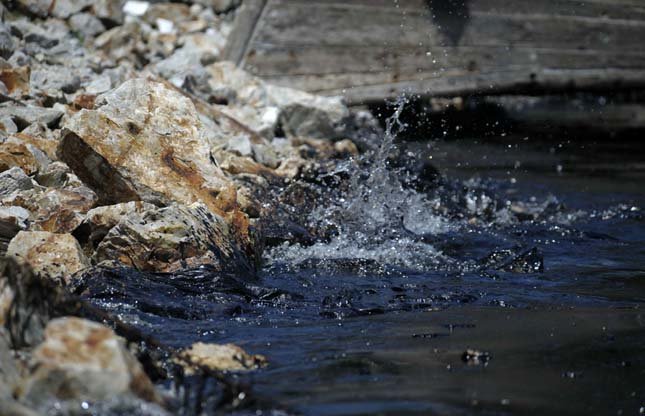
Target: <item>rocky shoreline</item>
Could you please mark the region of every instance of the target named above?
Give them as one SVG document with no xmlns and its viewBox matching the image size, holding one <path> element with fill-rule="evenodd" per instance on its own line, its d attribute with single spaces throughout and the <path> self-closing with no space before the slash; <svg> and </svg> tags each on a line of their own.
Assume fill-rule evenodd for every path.
<svg viewBox="0 0 645 416">
<path fill-rule="evenodd" d="M 195 344 L 179 351 L 160 344 L 78 297 L 79 288 L 101 271 L 126 268 L 147 272 L 169 272 L 206 266 L 214 273 L 230 273 L 252 280 L 261 264 L 264 246 L 291 242 L 308 244 L 328 231 L 308 228 L 303 216 L 314 204 L 312 196 L 330 184 L 317 183 L 334 177 L 337 164 L 374 146 L 370 139 L 381 134 L 379 124 L 367 111 L 350 111 L 339 98 L 321 97 L 295 90 L 269 85 L 219 58 L 239 1 L 200 0 L 187 3 L 154 3 L 114 0 L 17 0 L 0 7 L 0 257 L 0 414 L 81 413 L 89 404 L 136 409 L 143 414 L 166 414 L 177 400 L 173 392 L 158 388 L 158 382 L 197 373 L 221 380 L 226 372 L 247 371 L 267 364 L 262 356 L 250 355 L 234 345 Z"/>
</svg>

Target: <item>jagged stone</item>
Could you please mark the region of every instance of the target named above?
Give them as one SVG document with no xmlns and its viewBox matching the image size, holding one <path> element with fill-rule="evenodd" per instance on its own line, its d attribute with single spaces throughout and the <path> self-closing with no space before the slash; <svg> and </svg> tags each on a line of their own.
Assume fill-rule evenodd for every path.
<svg viewBox="0 0 645 416">
<path fill-rule="evenodd" d="M 230 231 L 227 223 L 220 217 L 210 212 L 205 204 L 196 203 L 189 206 L 175 205 L 164 208 L 156 208 L 140 212 L 132 211 L 107 233 L 98 246 L 94 257 L 95 261 L 115 260 L 139 270 L 167 272 L 207 264 L 218 270 L 254 274 L 260 254 L 256 252 L 257 241 L 241 241 Z"/>
<path fill-rule="evenodd" d="M 12 168 L 0 173 L 0 198 L 8 197 L 17 191 L 22 191 L 34 188 L 34 184 L 32 179 L 28 177 L 22 169 L 18 167 L 14 167 Z"/>
<path fill-rule="evenodd" d="M 268 365 L 265 357 L 261 355 L 251 355 L 238 346 L 233 344 L 210 344 L 199 342 L 179 352 L 175 357 L 175 361 L 184 367 L 186 372 L 190 374 L 200 369 L 206 369 L 212 371 L 233 371 L 233 372 L 254 370 Z"/>
<path fill-rule="evenodd" d="M 50 188 L 65 189 L 69 189 L 80 188 L 84 186 L 80 180 L 64 162 L 53 162 L 43 169 L 35 176 L 35 180 L 42 186 Z"/>
<path fill-rule="evenodd" d="M 5 86 L 9 94 L 14 95 L 25 95 L 29 93 L 30 83 L 30 78 L 31 70 L 29 66 L 15 66 L 13 67 L 0 69 L 0 80 Z M 15 53 L 12 60 L 16 55 Z"/>
<path fill-rule="evenodd" d="M 40 231 L 21 231 L 10 241 L 7 251 L 7 255 L 27 264 L 37 273 L 57 281 L 69 283 L 73 274 L 91 265 L 76 239 L 69 234 L 57 234 Z"/>
<path fill-rule="evenodd" d="M 42 165 L 32 150 L 24 143 L 14 138 L 11 138 L 0 144 L 0 173 L 14 167 L 18 167 L 24 171 L 27 175 L 31 175 L 37 172 Z"/>
<path fill-rule="evenodd" d="M 59 158 L 67 163 L 81 179 L 95 190 L 103 202 L 110 204 L 135 200 L 142 200 L 157 204 L 166 204 L 172 200 L 187 204 L 202 200 L 213 212 L 220 213 L 233 209 L 235 202 L 222 197 L 232 185 L 210 157 L 210 146 L 203 134 L 197 112 L 191 101 L 160 83 L 144 79 L 133 79 L 107 94 L 97 110 L 81 110 L 66 124 L 58 151 Z"/>
<path fill-rule="evenodd" d="M 248 123 L 250 127 L 266 137 L 271 138 L 279 122 L 282 129 L 287 136 L 292 137 L 333 139 L 342 137 L 345 129 L 344 123 L 349 116 L 349 111 L 342 101 L 340 97 L 325 97 L 317 96 L 301 91 L 289 88 L 270 85 L 240 69 L 230 62 L 218 62 L 206 67 L 211 77 L 209 81 L 211 89 L 215 91 L 225 87 L 232 88 L 235 92 L 236 100 L 227 107 L 232 115 Z"/>
<path fill-rule="evenodd" d="M 0 206 L 0 257 L 5 255 L 8 245 L 11 240 L 19 231 L 24 230 L 28 227 L 28 220 L 31 214 L 30 212 L 21 207 L 7 206 Z"/>
<path fill-rule="evenodd" d="M 9 59 L 13 53 L 15 49 L 15 42 L 14 42 L 9 29 L 7 26 L 0 22 L 0 57 L 5 59 Z"/>
<path fill-rule="evenodd" d="M 137 201 L 130 202 L 98 207 L 88 211 L 82 223 L 74 230 L 73 234 L 81 244 L 84 249 L 85 253 L 91 256 L 108 232 L 122 220 L 132 213 L 142 213 L 148 210 L 152 210 L 157 208 L 153 205 L 145 202 Z"/>
<path fill-rule="evenodd" d="M 72 16 L 69 20 L 70 27 L 75 31 L 81 34 L 86 37 L 96 36 L 97 35 L 104 32 L 106 29 L 102 22 L 95 16 L 91 14 L 87 13 L 77 13 Z"/>
<path fill-rule="evenodd" d="M 45 329 L 44 340 L 33 352 L 31 360 L 33 370 L 25 384 L 22 400 L 38 405 L 52 399 L 67 400 L 71 399 L 93 401 L 108 399 L 117 395 L 130 394 L 147 401 L 159 403 L 163 402 L 141 365 L 125 346 L 125 341 L 104 325 L 75 317 L 65 317 L 51 320 Z"/>
<path fill-rule="evenodd" d="M 0 115 L 10 116 L 17 126 L 25 127 L 34 123 L 42 123 L 50 127 L 54 126 L 60 119 L 63 114 L 63 112 L 53 109 L 27 105 L 29 106 L 19 106 L 12 103 L 11 105 L 7 105 L 0 107 Z"/>
<path fill-rule="evenodd" d="M 74 14 L 78 13 L 92 5 L 93 1 L 91 0 L 56 0 L 51 14 L 54 16 L 61 18 L 66 19 Z"/>
<path fill-rule="evenodd" d="M 59 233 L 68 233 L 75 229 L 84 220 L 84 214 L 96 205 L 97 199 L 96 194 L 82 184 L 81 186 L 66 188 L 35 188 L 14 192 L 0 201 L 3 205 L 20 206 L 32 212 L 30 219 L 33 229 Z"/>
</svg>

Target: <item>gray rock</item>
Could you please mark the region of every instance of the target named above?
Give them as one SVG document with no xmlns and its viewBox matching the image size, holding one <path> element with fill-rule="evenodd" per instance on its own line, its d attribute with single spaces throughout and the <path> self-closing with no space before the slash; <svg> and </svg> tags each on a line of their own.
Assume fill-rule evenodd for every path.
<svg viewBox="0 0 645 416">
<path fill-rule="evenodd" d="M 114 24 L 121 25 L 124 21 L 123 6 L 126 0 L 92 0 L 93 6 L 94 15 L 100 19 L 108 21 Z"/>
<path fill-rule="evenodd" d="M 8 27 L 4 24 L 0 22 L 0 57 L 5 59 L 9 59 L 13 53 L 15 49 L 15 43 L 11 35 Z"/>
<path fill-rule="evenodd" d="M 70 27 L 75 31 L 81 34 L 86 37 L 90 37 L 95 36 L 105 31 L 106 29 L 102 22 L 98 18 L 91 14 L 87 13 L 79 13 L 73 15 L 69 20 Z"/>
<path fill-rule="evenodd" d="M 80 77 L 71 70 L 62 66 L 48 66 L 39 69 L 33 70 L 31 74 L 30 83 L 32 90 L 41 91 L 54 96 L 61 92 L 68 93 L 72 93 L 79 89 L 81 82 Z"/>
<path fill-rule="evenodd" d="M 93 1 L 91 0 L 56 0 L 52 13 L 55 16 L 61 18 L 66 19 L 74 14 L 78 13 L 92 5 Z"/>
<path fill-rule="evenodd" d="M 1 117 L 0 115 L 0 131 L 1 131 L 9 135 L 9 134 L 13 134 L 17 133 L 18 129 L 16 125 L 10 116 L 6 115 L 2 115 Z"/>
<path fill-rule="evenodd" d="M 25 174 L 23 170 L 17 167 L 15 167 L 0 173 L 0 198 L 6 197 L 17 191 L 32 189 L 34 186 L 32 179 Z"/>
<path fill-rule="evenodd" d="M 51 48 L 55 46 L 59 43 L 59 40 L 48 36 L 46 34 L 35 32 L 31 32 L 26 34 L 23 38 L 26 43 L 34 43 L 43 48 L 47 49 Z"/>
<path fill-rule="evenodd" d="M 0 106 L 0 117 L 5 116 L 11 117 L 14 122 L 20 127 L 25 127 L 35 123 L 42 123 L 50 127 L 55 126 L 63 115 L 64 112 L 48 108 L 38 107 L 29 105 L 25 106 L 17 106 L 13 104 L 9 105 Z"/>
<path fill-rule="evenodd" d="M 36 16 L 44 18 L 49 16 L 49 12 L 52 0 L 15 0 L 16 7 L 25 12 Z"/>
</svg>

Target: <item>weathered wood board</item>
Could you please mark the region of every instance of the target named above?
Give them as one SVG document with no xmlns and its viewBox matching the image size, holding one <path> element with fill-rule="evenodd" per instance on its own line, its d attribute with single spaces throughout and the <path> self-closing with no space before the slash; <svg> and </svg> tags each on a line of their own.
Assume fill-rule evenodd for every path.
<svg viewBox="0 0 645 416">
<path fill-rule="evenodd" d="M 504 94 L 529 91 L 594 90 L 645 87 L 645 1 L 639 0 L 439 0 L 246 0 L 238 13 L 226 56 L 251 72 L 277 84 L 291 86 L 323 94 L 342 94 L 352 104 L 395 96 L 403 91 L 426 96 L 450 96 L 468 94 Z"/>
</svg>

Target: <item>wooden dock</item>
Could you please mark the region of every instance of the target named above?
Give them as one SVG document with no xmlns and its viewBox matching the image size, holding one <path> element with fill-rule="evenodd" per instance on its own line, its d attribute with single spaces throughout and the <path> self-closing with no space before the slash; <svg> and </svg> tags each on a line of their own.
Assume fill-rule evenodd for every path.
<svg viewBox="0 0 645 416">
<path fill-rule="evenodd" d="M 271 82 L 327 95 L 343 95 L 350 104 L 377 101 L 406 92 L 428 97 L 443 96 L 554 93 L 565 91 L 613 91 L 645 88 L 645 0 L 459 0 L 245 0 L 238 12 L 225 56 L 247 70 Z"/>
</svg>

